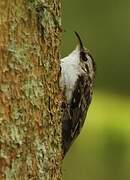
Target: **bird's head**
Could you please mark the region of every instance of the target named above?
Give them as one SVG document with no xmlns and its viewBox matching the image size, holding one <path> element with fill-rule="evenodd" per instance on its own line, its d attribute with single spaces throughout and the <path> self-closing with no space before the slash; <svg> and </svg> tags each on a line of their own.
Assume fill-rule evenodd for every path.
<svg viewBox="0 0 130 180">
<path fill-rule="evenodd" d="M 92 80 L 95 78 L 96 70 L 96 64 L 94 59 L 89 50 L 84 47 L 80 37 L 78 33 L 76 31 L 75 34 L 78 40 L 78 48 L 79 54 L 80 64 L 82 69 L 84 73 L 87 73 Z"/>
</svg>

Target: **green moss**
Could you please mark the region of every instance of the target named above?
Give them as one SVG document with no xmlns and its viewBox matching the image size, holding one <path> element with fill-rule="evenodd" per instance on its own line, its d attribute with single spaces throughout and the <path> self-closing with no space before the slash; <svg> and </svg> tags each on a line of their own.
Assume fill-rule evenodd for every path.
<svg viewBox="0 0 130 180">
<path fill-rule="evenodd" d="M 7 84 L 1 84 L 0 87 L 1 91 L 7 95 L 10 91 L 10 86 Z"/>
<path fill-rule="evenodd" d="M 21 88 L 21 89 L 25 94 L 25 96 L 29 98 L 29 100 L 32 105 L 38 107 L 36 108 L 41 108 L 39 107 L 40 105 L 38 99 L 41 98 L 42 98 L 43 101 L 44 95 L 43 88 L 43 84 L 37 80 L 37 78 L 33 73 L 31 76 L 26 79 L 24 84 Z"/>
<path fill-rule="evenodd" d="M 31 154 L 28 154 L 27 159 L 26 157 L 26 161 L 28 168 L 30 166 L 31 168 L 32 164 L 32 159 Z"/>
<path fill-rule="evenodd" d="M 10 138 L 11 142 L 13 139 L 14 144 L 16 144 L 19 145 L 17 144 L 22 145 L 22 141 L 21 136 L 18 131 L 18 127 L 16 126 L 14 125 L 16 124 L 13 124 L 10 129 L 11 130 L 10 135 L 11 140 Z"/>
<path fill-rule="evenodd" d="M 50 62 L 47 60 L 45 60 L 45 62 L 44 66 L 46 69 L 46 71 L 48 71 L 50 66 Z"/>
<path fill-rule="evenodd" d="M 9 71 L 9 68 L 6 66 L 4 66 L 2 70 L 3 72 L 4 73 L 5 73 Z"/>
<path fill-rule="evenodd" d="M 37 173 L 37 179 L 50 179 L 49 174 L 53 171 L 59 171 L 60 163 L 55 158 L 59 149 L 55 146 L 57 139 L 57 131 L 61 131 L 58 127 L 55 129 L 56 124 L 58 124 L 58 110 L 54 108 L 55 104 L 53 99 L 58 99 L 55 92 L 58 91 L 56 83 L 57 78 L 52 79 L 52 74 L 56 75 L 56 73 L 59 69 L 58 64 L 55 60 L 59 55 L 58 51 L 59 49 L 59 40 L 55 40 L 59 33 L 55 26 L 55 22 L 53 8 L 56 14 L 58 10 L 56 6 L 56 2 L 48 1 L 49 5 L 45 4 L 46 1 L 42 0 L 28 0 L 20 3 L 14 2 L 13 9 L 11 12 L 11 26 L 9 30 L 10 41 L 7 41 L 8 54 L 8 58 L 6 58 L 7 64 L 3 69 L 3 75 L 6 80 L 6 74 L 10 78 L 1 85 L 0 89 L 4 96 L 2 97 L 5 101 L 0 118 L 3 120 L 7 118 L 11 121 L 2 121 L 3 129 L 1 144 L 6 146 L 6 150 L 3 151 L 3 157 L 7 151 L 9 162 L 11 162 L 11 169 L 6 168 L 5 171 L 6 179 L 18 179 L 18 175 L 22 169 L 23 173 L 27 174 L 30 179 L 31 174 L 33 178 Z M 25 29 L 25 33 L 23 30 L 23 24 Z M 22 161 L 26 165 L 23 167 Z M 54 172 L 51 176 L 55 176 Z"/>
</svg>

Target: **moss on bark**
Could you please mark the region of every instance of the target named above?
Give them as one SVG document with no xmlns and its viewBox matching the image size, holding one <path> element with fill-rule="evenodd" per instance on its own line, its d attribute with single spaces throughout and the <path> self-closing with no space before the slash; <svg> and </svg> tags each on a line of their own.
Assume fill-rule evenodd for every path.
<svg viewBox="0 0 130 180">
<path fill-rule="evenodd" d="M 21 0 L 17 1 L 13 0 L 9 0 L 0 2 L 0 179 L 5 180 L 11 180 L 16 179 L 20 180 L 33 179 L 61 179 L 61 132 L 60 111 L 61 97 L 59 85 L 60 61 L 59 63 L 60 55 L 60 30 L 59 26 L 60 22 L 60 0 L 50 0 L 46 1 L 40 0 Z M 55 16 L 56 22 L 54 19 Z"/>
</svg>

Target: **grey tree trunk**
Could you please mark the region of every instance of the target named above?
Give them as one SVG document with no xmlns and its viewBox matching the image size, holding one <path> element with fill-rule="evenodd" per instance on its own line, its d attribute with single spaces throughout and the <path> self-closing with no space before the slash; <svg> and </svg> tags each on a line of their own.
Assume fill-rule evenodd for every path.
<svg viewBox="0 0 130 180">
<path fill-rule="evenodd" d="M 0 2 L 0 180 L 57 180 L 61 179 L 61 163 L 62 159 L 61 140 L 61 124 L 60 119 L 61 95 L 59 86 L 60 64 L 59 60 L 60 58 L 60 29 L 59 25 L 60 21 L 60 0 L 46 0 L 46 4 L 44 0 L 9 0 Z"/>
</svg>

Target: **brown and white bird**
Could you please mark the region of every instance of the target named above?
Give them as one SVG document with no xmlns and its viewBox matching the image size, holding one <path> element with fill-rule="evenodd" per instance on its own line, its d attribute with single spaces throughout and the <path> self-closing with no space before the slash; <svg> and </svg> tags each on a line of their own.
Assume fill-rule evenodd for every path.
<svg viewBox="0 0 130 180">
<path fill-rule="evenodd" d="M 62 88 L 63 101 L 62 106 L 63 113 L 62 120 L 62 140 L 63 158 L 76 138 L 78 136 L 85 121 L 88 109 L 91 102 L 93 91 L 93 85 L 95 77 L 96 71 L 96 66 L 95 61 L 90 52 L 88 49 L 84 48 L 81 40 L 80 37 L 77 32 L 74 33 L 76 34 L 78 41 L 78 45 L 74 51 L 66 57 L 62 59 L 61 60 L 61 73 L 60 84 Z"/>
</svg>

